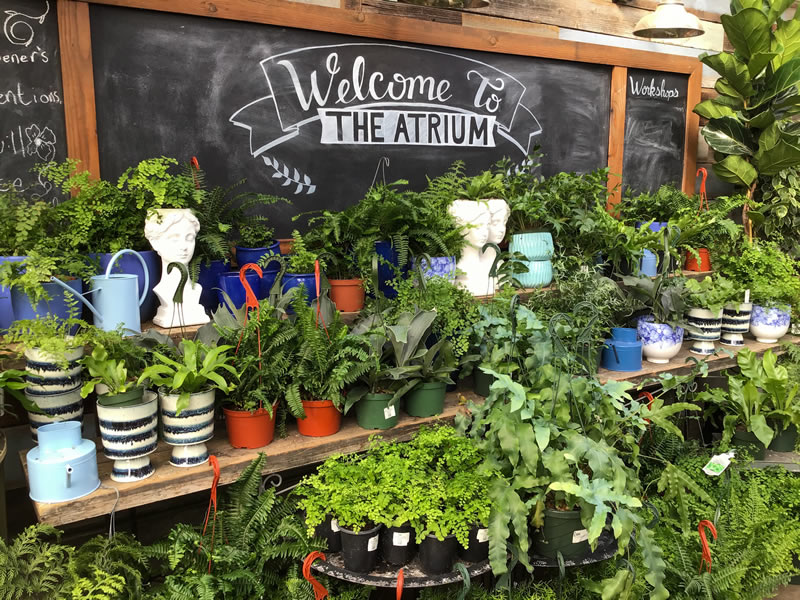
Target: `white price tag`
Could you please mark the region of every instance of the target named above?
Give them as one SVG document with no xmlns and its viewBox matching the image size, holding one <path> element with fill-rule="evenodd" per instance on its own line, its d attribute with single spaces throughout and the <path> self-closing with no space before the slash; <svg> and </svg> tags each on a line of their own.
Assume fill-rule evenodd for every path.
<svg viewBox="0 0 800 600">
<path fill-rule="evenodd" d="M 478 529 L 477 534 L 477 541 L 480 543 L 484 543 L 488 541 L 489 539 L 488 529 Z"/>
<path fill-rule="evenodd" d="M 403 547 L 408 546 L 410 539 L 410 532 L 394 532 L 393 535 L 393 540 L 392 542 L 394 546 L 399 546 Z"/>
<path fill-rule="evenodd" d="M 339 527 L 337 519 L 332 519 L 331 522 L 331 528 L 332 532 L 336 533 L 340 531 L 340 527 Z"/>
<path fill-rule="evenodd" d="M 377 550 L 379 537 L 378 535 L 375 535 L 368 540 L 368 552 L 371 552 Z"/>
<path fill-rule="evenodd" d="M 727 453 L 712 456 L 709 462 L 702 469 L 708 476 L 719 476 L 725 471 L 730 464 L 732 459 L 735 455 L 735 451 L 732 450 Z"/>
<path fill-rule="evenodd" d="M 383 412 L 384 412 L 384 418 L 388 420 L 389 419 L 395 417 L 396 415 L 395 407 L 394 406 L 390 406 L 386 408 L 385 408 Z"/>
<path fill-rule="evenodd" d="M 582 529 L 574 532 L 572 538 L 572 543 L 575 544 L 588 540 L 588 529 Z"/>
</svg>

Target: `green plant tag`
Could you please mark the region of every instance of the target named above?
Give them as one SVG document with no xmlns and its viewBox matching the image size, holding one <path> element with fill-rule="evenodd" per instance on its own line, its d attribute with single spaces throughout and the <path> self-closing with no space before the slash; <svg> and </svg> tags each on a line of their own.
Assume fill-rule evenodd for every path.
<svg viewBox="0 0 800 600">
<path fill-rule="evenodd" d="M 713 456 L 707 464 L 702 469 L 708 476 L 719 476 L 726 470 L 735 454 L 734 451 L 729 451 L 731 452 Z"/>
</svg>

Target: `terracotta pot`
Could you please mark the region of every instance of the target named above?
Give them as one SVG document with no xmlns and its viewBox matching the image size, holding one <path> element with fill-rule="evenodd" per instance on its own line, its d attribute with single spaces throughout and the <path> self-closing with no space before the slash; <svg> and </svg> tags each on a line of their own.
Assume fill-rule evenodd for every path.
<svg viewBox="0 0 800 600">
<path fill-rule="evenodd" d="M 280 245 L 280 251 L 281 255 L 287 255 L 291 253 L 292 247 L 294 242 L 292 238 L 276 238 Z"/>
<path fill-rule="evenodd" d="M 355 312 L 359 311 L 363 308 L 365 300 L 365 292 L 362 279 L 328 279 L 331 287 L 330 296 L 336 307 L 341 312 Z"/>
<path fill-rule="evenodd" d="M 334 405 L 332 401 L 328 400 L 313 400 L 309 401 L 303 400 L 302 402 L 306 417 L 305 419 L 297 419 L 298 431 L 301 435 L 312 437 L 323 437 L 332 435 L 338 432 L 341 426 L 342 414 Z"/>
<path fill-rule="evenodd" d="M 272 408 L 272 417 L 264 407 L 252 412 L 223 408 L 230 444 L 235 448 L 246 448 L 251 449 L 264 447 L 272 442 L 274 438 L 275 422 L 275 413 L 277 406 L 277 401 Z"/>
<path fill-rule="evenodd" d="M 708 249 L 703 248 L 698 249 L 699 259 L 699 262 L 692 252 L 688 252 L 686 253 L 685 269 L 690 271 L 701 272 L 707 272 L 712 270 L 709 252 Z"/>
</svg>

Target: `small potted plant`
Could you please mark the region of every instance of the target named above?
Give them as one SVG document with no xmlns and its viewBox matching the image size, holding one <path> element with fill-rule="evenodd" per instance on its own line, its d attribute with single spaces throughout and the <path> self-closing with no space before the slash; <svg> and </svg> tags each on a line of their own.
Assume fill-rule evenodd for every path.
<svg viewBox="0 0 800 600">
<path fill-rule="evenodd" d="M 213 437 L 215 395 L 216 389 L 228 394 L 235 386 L 225 379 L 224 372 L 237 378 L 238 374 L 232 365 L 233 355 L 227 353 L 234 348 L 228 345 L 209 347 L 202 343 L 185 339 L 180 342 L 178 355 L 173 358 L 157 351 L 152 353 L 157 362 L 145 368 L 138 380 L 140 384 L 148 381 L 158 389 L 164 442 L 175 447 L 169 460 L 172 465 L 180 467 L 191 467 L 205 463 L 208 459 L 208 451 L 205 442 Z"/>
<path fill-rule="evenodd" d="M 457 369 L 457 362 L 452 351 L 452 344 L 448 339 L 442 338 L 429 348 L 417 353 L 417 356 L 411 359 L 410 364 L 419 364 L 420 368 L 418 375 L 419 381 L 406 396 L 405 409 L 410 416 L 419 417 L 427 417 L 441 414 L 444 408 L 447 385 L 454 385 L 451 375 Z"/>
<path fill-rule="evenodd" d="M 687 279 L 686 283 L 687 329 L 690 338 L 693 342 L 690 347 L 690 352 L 701 355 L 711 355 L 717 351 L 714 342 L 720 339 L 722 324 L 722 312 L 724 307 L 739 297 L 740 291 L 734 283 L 720 275 L 713 278 L 707 276 L 701 281 L 693 279 Z"/>
<path fill-rule="evenodd" d="M 315 270 L 319 257 L 318 253 L 308 249 L 304 239 L 298 231 L 294 230 L 292 236 L 293 241 L 292 252 L 286 258 L 287 263 L 286 272 L 283 277 L 282 284 L 282 290 L 284 294 L 295 288 L 304 287 L 303 296 L 309 305 L 317 296 L 317 288 Z M 324 269 L 324 264 L 320 263 L 320 269 Z"/>
</svg>

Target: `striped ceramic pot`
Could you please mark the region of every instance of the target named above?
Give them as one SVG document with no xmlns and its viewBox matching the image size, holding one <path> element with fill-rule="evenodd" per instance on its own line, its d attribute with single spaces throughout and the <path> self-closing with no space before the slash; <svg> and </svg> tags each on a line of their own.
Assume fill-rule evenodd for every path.
<svg viewBox="0 0 800 600">
<path fill-rule="evenodd" d="M 528 269 L 528 273 L 523 273 L 516 275 L 517 280 L 525 288 L 536 288 L 547 287 L 552 282 L 553 276 L 552 263 L 548 260 L 542 260 L 540 261 L 529 261 L 525 263 Z"/>
<path fill-rule="evenodd" d="M 192 467 L 205 463 L 209 457 L 208 450 L 205 442 L 213 438 L 215 390 L 211 389 L 195 393 L 190 395 L 189 405 L 177 415 L 178 394 L 169 394 L 162 388 L 159 392 L 163 439 L 168 444 L 174 446 L 170 461 L 172 465 L 179 467 Z"/>
<path fill-rule="evenodd" d="M 720 339 L 722 323 L 722 310 L 715 312 L 706 309 L 698 308 L 693 308 L 688 311 L 687 320 L 689 338 L 692 342 L 689 349 L 691 353 L 702 355 L 709 355 L 714 354 L 716 350 L 715 341 Z"/>
<path fill-rule="evenodd" d="M 46 424 L 63 421 L 82 421 L 83 411 L 83 401 L 80 394 L 82 367 L 78 362 L 83 356 L 83 348 L 78 348 L 67 353 L 65 357 L 68 363 L 67 368 L 63 369 L 52 355 L 37 349 L 25 350 L 27 379 L 28 385 L 25 389 L 26 398 L 37 406 L 41 412 L 28 412 L 30 427 L 33 439 L 37 440 L 37 428 Z"/>
<path fill-rule="evenodd" d="M 744 346 L 744 334 L 748 332 L 750 328 L 750 323 L 753 306 L 752 303 L 744 303 L 740 304 L 728 304 L 723 310 L 721 333 L 721 344 L 731 346 Z"/>
<path fill-rule="evenodd" d="M 156 451 L 158 438 L 158 395 L 154 392 L 146 390 L 141 403 L 130 406 L 123 405 L 105 406 L 98 402 L 97 412 L 100 431 L 105 457 L 114 460 L 111 476 L 112 480 L 120 482 L 131 482 L 145 479 L 155 472 L 148 455 Z"/>
<path fill-rule="evenodd" d="M 520 252 L 530 261 L 548 261 L 552 258 L 554 251 L 554 245 L 552 236 L 550 232 L 529 232 L 525 233 L 512 234 L 509 249 L 512 252 Z"/>
</svg>

